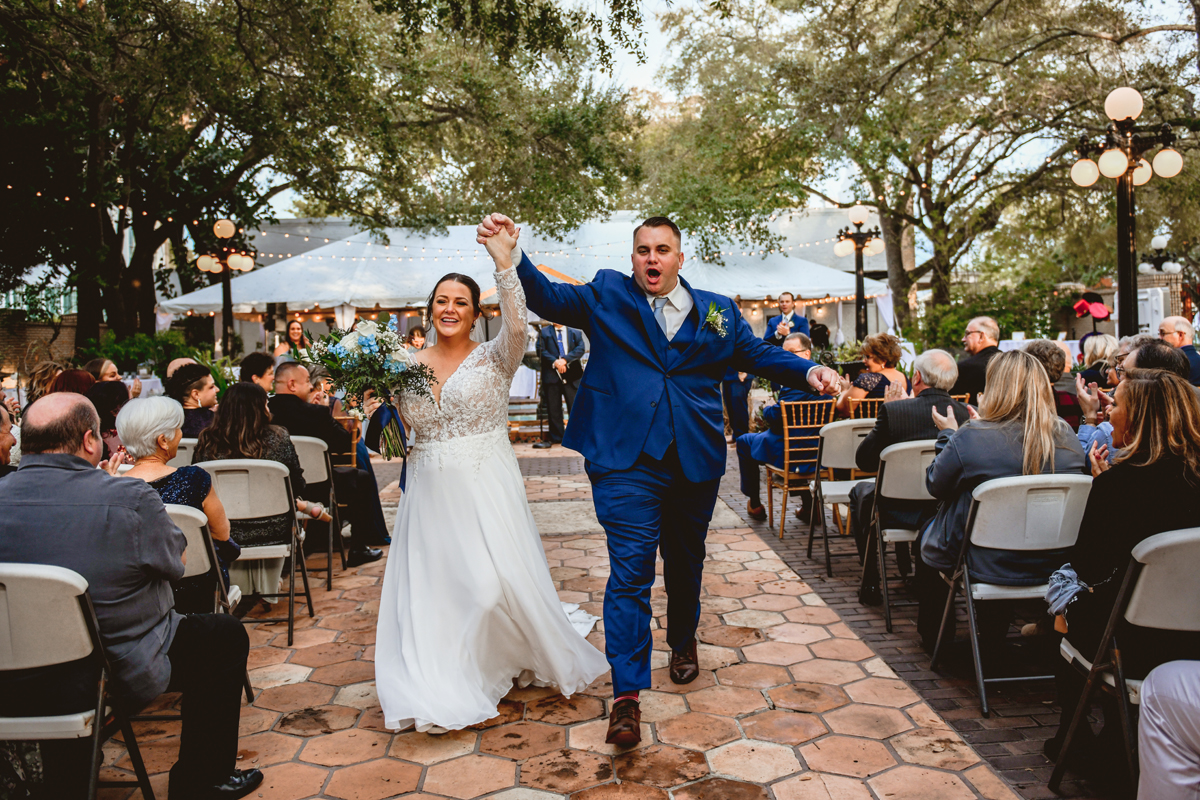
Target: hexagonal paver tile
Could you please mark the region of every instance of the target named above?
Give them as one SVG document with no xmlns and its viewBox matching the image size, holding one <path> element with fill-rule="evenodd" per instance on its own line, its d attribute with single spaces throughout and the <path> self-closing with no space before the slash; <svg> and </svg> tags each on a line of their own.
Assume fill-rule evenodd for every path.
<svg viewBox="0 0 1200 800">
<path fill-rule="evenodd" d="M 247 668 L 251 670 L 262 667 L 281 663 L 287 660 L 293 652 L 289 649 L 268 646 L 266 647 L 255 647 L 250 649 L 247 660 Z"/>
<path fill-rule="evenodd" d="M 641 716 L 642 722 L 660 722 L 687 713 L 687 705 L 683 696 L 666 693 L 650 691 L 641 691 L 640 696 Z"/>
<path fill-rule="evenodd" d="M 298 650 L 306 649 L 310 647 L 333 642 L 338 636 L 338 631 L 314 628 L 295 631 L 292 647 Z M 280 638 L 281 643 L 286 644 L 286 632 Z M 273 633 L 263 629 L 262 634 L 269 634 Z"/>
<path fill-rule="evenodd" d="M 492 796 L 489 800 L 560 800 L 564 796 L 556 793 L 551 793 L 525 787 L 517 787 L 500 792 Z M 434 800 L 431 796 L 429 800 Z"/>
<path fill-rule="evenodd" d="M 663 790 L 650 786 L 628 783 L 608 784 L 591 788 L 572 795 L 572 800 L 668 800 L 668 794 Z"/>
<path fill-rule="evenodd" d="M 264 771 L 264 780 L 257 792 L 276 800 L 297 800 L 320 794 L 329 774 L 329 770 L 308 765 L 293 762 L 278 765 Z M 243 768 L 247 767 L 238 763 Z M 414 779 L 413 788 L 416 784 Z"/>
<path fill-rule="evenodd" d="M 794 597 L 782 595 L 763 594 L 744 598 L 743 602 L 747 608 L 770 611 L 784 611 L 795 608 L 801 605 L 801 601 Z"/>
<path fill-rule="evenodd" d="M 525 704 L 514 700 L 502 699 L 498 704 L 496 716 L 470 727 L 474 730 L 482 730 L 522 719 L 524 714 Z"/>
<path fill-rule="evenodd" d="M 321 619 L 320 627 L 333 630 L 350 631 L 375 628 L 378 620 L 377 614 L 360 611 L 326 616 Z"/>
<path fill-rule="evenodd" d="M 829 625 L 841 622 L 838 613 L 827 607 L 801 605 L 784 611 L 783 616 L 790 622 L 819 625 Z"/>
<path fill-rule="evenodd" d="M 717 671 L 716 675 L 720 684 L 751 689 L 763 689 L 791 682 L 791 677 L 787 670 L 782 667 L 757 663 L 744 663 L 725 667 Z"/>
<path fill-rule="evenodd" d="M 812 652 L 803 645 L 773 641 L 752 645 L 743 649 L 743 654 L 748 661 L 783 666 L 788 666 L 807 661 L 813 658 Z"/>
<path fill-rule="evenodd" d="M 360 711 L 345 706 L 326 705 L 296 710 L 283 715 L 275 725 L 275 729 L 283 733 L 305 737 L 318 736 L 353 727 L 358 719 Z"/>
<path fill-rule="evenodd" d="M 895 709 L 861 704 L 852 704 L 824 714 L 824 720 L 834 732 L 874 739 L 886 739 L 896 734 L 910 729 L 911 725 L 903 713 Z"/>
<path fill-rule="evenodd" d="M 785 622 L 784 617 L 778 612 L 748 609 L 728 613 L 723 616 L 723 621 L 730 625 L 754 628 L 769 628 Z"/>
<path fill-rule="evenodd" d="M 566 725 L 593 719 L 605 713 L 604 704 L 599 699 L 582 695 L 576 695 L 570 698 L 557 695 L 544 698 L 528 704 L 526 710 L 526 719 L 557 725 Z"/>
<path fill-rule="evenodd" d="M 761 594 L 760 587 L 752 584 L 735 584 L 715 582 L 705 583 L 707 592 L 711 596 L 715 596 L 739 599 Z"/>
<path fill-rule="evenodd" d="M 878 796 L 896 800 L 968 800 L 975 795 L 958 776 L 912 766 L 903 766 L 867 781 Z"/>
<path fill-rule="evenodd" d="M 906 683 L 899 679 L 868 678 L 868 679 L 845 685 L 844 689 L 856 702 L 900 708 L 916 703 L 921 700 Z"/>
<path fill-rule="evenodd" d="M 414 791 L 419 781 L 421 769 L 413 765 L 403 764 L 387 759 L 379 759 L 341 769 L 335 770 L 324 794 L 344 800 L 379 800 Z"/>
<path fill-rule="evenodd" d="M 803 768 L 791 747 L 778 744 L 753 740 L 742 740 L 721 747 L 709 753 L 708 758 L 714 772 L 734 778 L 756 783 L 767 783 L 797 772 Z"/>
<path fill-rule="evenodd" d="M 239 722 L 239 737 L 249 736 L 254 733 L 262 732 L 270 729 L 278 718 L 278 713 L 250 706 L 242 706 Z"/>
<path fill-rule="evenodd" d="M 666 745 L 655 745 L 644 749 L 622 754 L 614 758 L 615 775 L 622 781 L 668 789 L 700 778 L 708 774 L 709 769 L 703 754 L 694 751 Z"/>
<path fill-rule="evenodd" d="M 566 743 L 565 730 L 561 727 L 527 721 L 504 725 L 488 729 L 482 735 L 480 751 L 494 755 L 515 760 L 523 760 L 527 758 L 563 748 Z"/>
<path fill-rule="evenodd" d="M 255 706 L 281 712 L 289 712 L 328 704 L 334 695 L 335 689 L 329 686 L 305 682 L 274 687 L 262 691 L 256 699 Z"/>
<path fill-rule="evenodd" d="M 806 645 L 831 638 L 827 629 L 821 626 L 790 622 L 785 623 L 769 628 L 766 632 L 769 639 L 786 643 Z"/>
<path fill-rule="evenodd" d="M 793 683 L 767 690 L 773 702 L 778 707 L 813 713 L 821 713 L 846 704 L 849 700 L 845 693 L 837 688 L 823 684 L 805 683 Z"/>
<path fill-rule="evenodd" d="M 754 784 L 725 778 L 715 777 L 697 782 L 674 792 L 673 797 L 677 800 L 768 800 L 768 795 L 765 788 Z"/>
<path fill-rule="evenodd" d="M 306 680 L 312 671 L 311 668 L 296 664 L 288 664 L 284 663 L 262 667 L 250 671 L 251 684 L 256 689 L 266 689 L 293 684 L 298 684 Z"/>
<path fill-rule="evenodd" d="M 890 743 L 902 760 L 914 764 L 948 770 L 961 771 L 979 762 L 979 758 L 972 749 L 956 734 L 950 731 L 934 729 L 919 729 L 893 738 Z"/>
<path fill-rule="evenodd" d="M 379 704 L 374 680 L 370 682 L 348 686 L 338 689 L 333 701 L 336 705 L 344 705 L 366 710 L 367 709 L 377 708 Z"/>
<path fill-rule="evenodd" d="M 374 680 L 375 676 L 375 663 L 368 661 L 346 661 L 317 668 L 308 679 L 309 681 L 336 686 L 342 686 Z"/>
<path fill-rule="evenodd" d="M 412 731 L 395 736 L 388 754 L 390 757 L 425 765 L 435 764 L 473 752 L 479 734 L 470 730 L 458 730 L 439 735 L 434 735 Z"/>
<path fill-rule="evenodd" d="M 265 765 L 276 764 L 292 760 L 303 740 L 271 732 L 266 732 L 238 739 L 238 762 L 247 766 L 261 767 Z M 147 769 L 153 771 L 147 763 Z"/>
<path fill-rule="evenodd" d="M 851 661 L 859 661 L 873 657 L 874 653 L 869 646 L 856 639 L 827 639 L 811 645 L 811 650 L 818 658 Z"/>
<path fill-rule="evenodd" d="M 871 793 L 859 779 L 813 772 L 807 772 L 772 785 L 772 789 L 777 800 L 873 800 Z"/>
<path fill-rule="evenodd" d="M 641 741 L 632 748 L 621 748 L 606 742 L 608 726 L 608 718 L 602 718 L 596 720 L 571 726 L 568 730 L 567 747 L 585 750 L 604 755 L 613 755 L 635 749 L 647 747 L 652 743 L 651 728 L 647 722 L 643 721 L 640 726 L 641 736 Z"/>
<path fill-rule="evenodd" d="M 740 738 L 740 733 L 735 722 L 729 718 L 693 712 L 669 719 L 656 724 L 656 730 L 660 741 L 700 751 L 707 751 L 721 745 Z"/>
<path fill-rule="evenodd" d="M 964 774 L 965 778 L 971 783 L 985 800 L 1020 800 L 1017 794 L 985 763 L 967 770 Z"/>
<path fill-rule="evenodd" d="M 779 580 L 759 585 L 760 589 L 764 592 L 771 594 L 775 594 L 795 596 L 810 594 L 813 590 L 805 583 L 793 580 Z"/>
<path fill-rule="evenodd" d="M 688 695 L 688 705 L 692 711 L 731 717 L 738 717 L 767 707 L 766 701 L 760 691 L 729 686 L 713 686 Z"/>
<path fill-rule="evenodd" d="M 730 625 L 721 625 L 703 629 L 697 631 L 697 638 L 704 643 L 727 648 L 741 648 L 762 641 L 766 638 L 761 629 L 750 627 L 738 627 Z"/>
<path fill-rule="evenodd" d="M 799 751 L 810 769 L 821 772 L 828 772 L 862 778 L 893 766 L 896 763 L 884 745 L 879 742 L 837 735 L 833 735 L 802 746 Z"/>
<path fill-rule="evenodd" d="M 704 644 L 699 644 L 697 650 L 698 662 L 701 670 L 713 670 L 742 661 L 734 649 Z"/>
<path fill-rule="evenodd" d="M 387 745 L 390 737 L 384 734 L 360 729 L 350 729 L 309 740 L 300 756 L 302 761 L 330 767 L 340 767 L 382 757 L 387 751 Z"/>
<path fill-rule="evenodd" d="M 795 745 L 826 734 L 828 732 L 818 716 L 799 712 L 778 709 L 767 711 L 744 719 L 740 722 L 746 734 L 749 738 L 774 742 L 784 744 Z"/>
<path fill-rule="evenodd" d="M 838 686 L 862 679 L 865 675 L 858 665 L 849 662 L 825 659 L 821 658 L 790 666 L 789 670 L 796 681 L 826 684 Z"/>
<path fill-rule="evenodd" d="M 726 597 L 702 597 L 700 603 L 702 611 L 714 614 L 725 614 L 739 610 L 744 607 L 742 602 L 736 598 Z"/>
<path fill-rule="evenodd" d="M 614 775 L 610 758 L 587 752 L 565 749 L 528 759 L 521 767 L 521 784 L 553 792 L 570 793 L 610 781 Z"/>
<path fill-rule="evenodd" d="M 702 667 L 699 675 L 690 683 L 681 685 L 673 683 L 669 675 L 669 668 L 656 669 L 651 673 L 653 690 L 678 694 L 685 694 L 697 691 L 715 685 L 715 678 L 711 668 L 706 668 Z"/>
<path fill-rule="evenodd" d="M 428 768 L 423 787 L 425 791 L 465 800 L 513 786 L 516 782 L 516 763 L 508 760 L 479 755 L 470 755 L 442 762 Z"/>
</svg>

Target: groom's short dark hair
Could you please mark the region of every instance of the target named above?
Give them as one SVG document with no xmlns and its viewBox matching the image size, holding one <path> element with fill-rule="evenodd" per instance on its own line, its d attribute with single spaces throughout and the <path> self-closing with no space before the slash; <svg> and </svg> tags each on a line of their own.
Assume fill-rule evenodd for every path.
<svg viewBox="0 0 1200 800">
<path fill-rule="evenodd" d="M 655 216 L 647 219 L 642 223 L 636 227 L 633 233 L 635 240 L 639 230 L 643 227 L 667 227 L 672 230 L 677 240 L 677 242 L 681 247 L 681 233 L 679 228 L 670 218 L 663 216 Z"/>
</svg>

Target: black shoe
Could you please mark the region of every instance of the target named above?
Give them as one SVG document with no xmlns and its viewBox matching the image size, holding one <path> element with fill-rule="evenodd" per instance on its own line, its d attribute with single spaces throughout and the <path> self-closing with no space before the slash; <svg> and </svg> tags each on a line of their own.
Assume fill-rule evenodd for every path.
<svg viewBox="0 0 1200 800">
<path fill-rule="evenodd" d="M 541 441 L 543 442 L 538 442 L 533 445 L 533 449 L 550 449 L 554 444 L 550 442 Z"/>
<path fill-rule="evenodd" d="M 247 770 L 236 770 L 221 783 L 209 785 L 186 784 L 182 781 L 177 782 L 184 785 L 175 785 L 177 781 L 171 781 L 168 788 L 169 795 L 174 800 L 234 800 L 247 796 L 259 788 L 263 781 L 263 773 L 257 768 Z"/>
<path fill-rule="evenodd" d="M 383 555 L 382 549 L 368 548 L 364 548 L 366 549 L 353 551 L 348 555 L 346 565 L 348 569 L 360 566 L 380 560 Z"/>
<path fill-rule="evenodd" d="M 859 591 L 858 598 L 860 603 L 867 606 L 878 606 L 882 604 L 883 600 L 881 592 L 879 587 L 868 587 Z"/>
</svg>

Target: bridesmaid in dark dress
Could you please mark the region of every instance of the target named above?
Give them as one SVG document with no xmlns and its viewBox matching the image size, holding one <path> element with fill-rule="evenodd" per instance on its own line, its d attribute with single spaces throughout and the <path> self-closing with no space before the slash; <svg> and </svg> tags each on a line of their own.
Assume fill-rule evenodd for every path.
<svg viewBox="0 0 1200 800">
<path fill-rule="evenodd" d="M 229 564 L 238 558 L 240 547 L 230 537 L 230 524 L 220 500 L 213 489 L 211 477 L 201 468 L 189 466 L 176 469 L 167 463 L 175 457 L 182 434 L 183 410 L 179 403 L 167 397 L 152 397 L 128 401 L 116 417 L 116 428 L 122 442 L 135 464 L 124 476 L 145 480 L 159 493 L 165 504 L 187 505 L 205 514 L 225 585 L 229 586 Z M 213 611 L 211 585 L 205 575 L 180 580 L 174 585 L 176 608 L 182 613 L 209 613 Z"/>
</svg>

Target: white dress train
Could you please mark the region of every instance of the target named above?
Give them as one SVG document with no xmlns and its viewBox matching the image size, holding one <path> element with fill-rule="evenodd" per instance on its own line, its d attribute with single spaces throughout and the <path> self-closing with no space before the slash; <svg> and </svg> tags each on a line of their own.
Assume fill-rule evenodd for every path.
<svg viewBox="0 0 1200 800">
<path fill-rule="evenodd" d="M 581 690 L 609 668 L 603 654 L 584 638 L 596 618 L 558 600 L 508 434 L 508 391 L 525 351 L 526 306 L 515 268 L 495 273 L 504 324 L 499 337 L 474 349 L 442 386 L 440 406 L 429 398 L 401 395 L 400 411 L 415 433 L 409 460 L 407 490 L 400 501 L 383 583 L 376 642 L 376 685 L 387 728 L 463 728 L 495 716 L 498 704 L 514 683 L 556 686 L 567 697 Z"/>
</svg>

